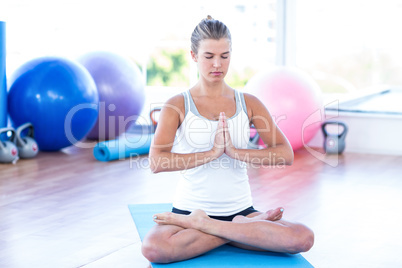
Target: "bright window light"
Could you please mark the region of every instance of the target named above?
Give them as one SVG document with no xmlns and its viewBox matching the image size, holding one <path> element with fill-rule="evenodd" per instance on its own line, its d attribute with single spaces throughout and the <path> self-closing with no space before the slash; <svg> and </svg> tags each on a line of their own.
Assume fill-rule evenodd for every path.
<svg viewBox="0 0 402 268">
<path fill-rule="evenodd" d="M 231 30 L 233 41 L 233 55 L 230 76 L 226 78 L 233 87 L 241 88 L 254 73 L 275 63 L 275 25 L 276 15 L 275 10 L 276 0 L 220 1 L 213 0 L 193 1 L 180 0 L 162 1 L 143 1 L 121 0 L 110 1 L 92 0 L 9 0 L 2 4 L 0 12 L 0 20 L 6 21 L 7 59 L 7 72 L 10 76 L 17 68 L 30 59 L 45 56 L 58 56 L 74 59 L 90 51 L 105 50 L 118 53 L 128 57 L 138 64 L 144 71 L 149 69 L 145 75 L 148 85 L 182 87 L 188 87 L 197 80 L 196 66 L 191 62 L 190 51 L 190 36 L 195 26 L 208 15 L 224 22 Z"/>
<path fill-rule="evenodd" d="M 376 86 L 381 85 L 397 86 L 402 84 L 402 38 L 399 33 L 402 22 L 402 2 L 397 0 L 376 0 L 372 1 L 356 0 L 328 0 L 324 1 L 314 0 L 297 1 L 296 35 L 297 66 L 311 73 L 321 86 L 324 93 L 340 93 L 363 92 Z"/>
</svg>

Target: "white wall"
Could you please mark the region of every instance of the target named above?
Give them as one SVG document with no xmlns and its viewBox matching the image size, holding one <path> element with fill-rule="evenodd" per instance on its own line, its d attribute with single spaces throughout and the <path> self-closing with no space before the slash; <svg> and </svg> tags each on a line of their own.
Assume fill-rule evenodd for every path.
<svg viewBox="0 0 402 268">
<path fill-rule="evenodd" d="M 352 113 L 339 113 L 338 117 L 332 118 L 333 121 L 341 121 L 347 124 L 348 128 L 349 129 L 345 139 L 346 145 L 345 152 L 353 152 L 375 154 L 379 154 L 402 155 L 402 116 L 390 115 L 380 115 Z M 323 147 L 324 138 L 321 129 L 312 140 L 307 144 L 312 147 Z M 325 113 L 331 117 L 330 111 Z"/>
</svg>

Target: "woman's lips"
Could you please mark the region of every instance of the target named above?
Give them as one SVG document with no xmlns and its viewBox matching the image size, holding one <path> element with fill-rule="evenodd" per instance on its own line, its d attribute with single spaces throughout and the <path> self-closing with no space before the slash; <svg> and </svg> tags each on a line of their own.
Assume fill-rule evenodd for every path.
<svg viewBox="0 0 402 268">
<path fill-rule="evenodd" d="M 212 72 L 212 75 L 217 76 L 221 75 L 223 73 L 221 72 Z"/>
</svg>

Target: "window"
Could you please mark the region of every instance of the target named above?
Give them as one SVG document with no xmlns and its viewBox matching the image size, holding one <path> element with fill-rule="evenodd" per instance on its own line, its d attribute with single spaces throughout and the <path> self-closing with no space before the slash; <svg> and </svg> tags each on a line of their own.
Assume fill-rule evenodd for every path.
<svg viewBox="0 0 402 268">
<path fill-rule="evenodd" d="M 297 1 L 297 9 L 295 21 L 296 33 L 296 65 L 310 73 L 317 81 L 325 93 L 340 93 L 363 92 L 377 85 L 400 85 L 402 81 L 402 40 L 399 33 L 402 22 L 402 2 L 397 0 L 378 0 L 372 1 L 356 0 L 352 1 L 344 0 L 329 0 L 325 1 L 313 0 Z"/>
<path fill-rule="evenodd" d="M 276 0 L 218 1 L 214 0 L 192 1 L 181 0 L 161 1 L 142 1 L 120 0 L 111 1 L 93 0 L 62 0 L 58 1 L 46 0 L 29 1 L 25 0 L 13 0 L 2 4 L 0 12 L 0 20 L 6 21 L 7 59 L 7 72 L 10 76 L 17 68 L 30 59 L 45 56 L 58 56 L 74 59 L 90 51 L 105 50 L 118 53 L 129 57 L 141 67 L 143 71 L 148 70 L 146 76 L 148 85 L 186 88 L 195 82 L 197 77 L 196 66 L 192 63 L 190 55 L 190 36 L 195 26 L 208 14 L 224 22 L 231 30 L 233 41 L 233 54 L 230 74 L 226 81 L 235 88 L 242 88 L 249 78 L 259 70 L 275 63 L 276 46 L 275 41 Z"/>
</svg>

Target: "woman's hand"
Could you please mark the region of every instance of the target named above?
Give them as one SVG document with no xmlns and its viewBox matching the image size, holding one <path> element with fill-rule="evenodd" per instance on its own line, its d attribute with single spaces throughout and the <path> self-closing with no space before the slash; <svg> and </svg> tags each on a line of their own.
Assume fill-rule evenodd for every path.
<svg viewBox="0 0 402 268">
<path fill-rule="evenodd" d="M 229 157 L 234 158 L 236 149 L 233 144 L 231 139 L 228 126 L 227 119 L 224 112 L 223 113 L 223 123 L 224 121 L 223 127 L 224 131 L 225 143 L 224 153 L 228 155 Z"/>
<path fill-rule="evenodd" d="M 224 124 L 226 123 L 225 121 L 225 117 L 223 112 L 221 112 L 219 118 L 218 126 L 216 132 L 215 136 L 214 143 L 212 150 L 214 152 L 214 156 L 217 158 L 221 156 L 225 151 L 225 135 Z"/>
<path fill-rule="evenodd" d="M 219 157 L 224 153 L 228 155 L 229 157 L 234 158 L 236 149 L 233 144 L 230 135 L 228 127 L 227 119 L 224 112 L 221 112 L 220 115 L 218 125 L 212 150 L 214 152 L 214 156 L 218 158 Z"/>
</svg>

